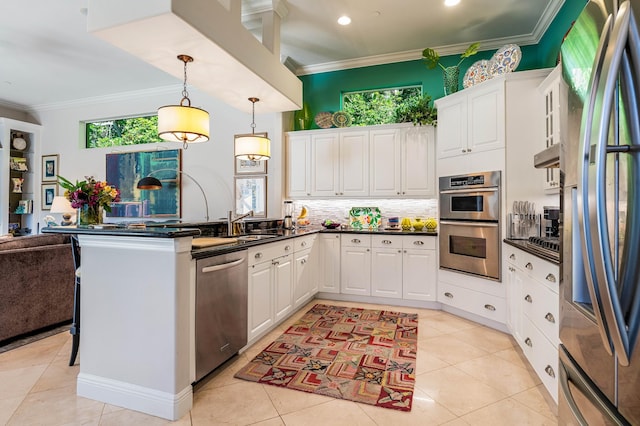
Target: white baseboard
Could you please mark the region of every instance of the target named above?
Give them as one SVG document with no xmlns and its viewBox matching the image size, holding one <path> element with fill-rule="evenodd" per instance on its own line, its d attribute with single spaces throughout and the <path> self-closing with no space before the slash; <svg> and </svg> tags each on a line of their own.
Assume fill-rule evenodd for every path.
<svg viewBox="0 0 640 426">
<path fill-rule="evenodd" d="M 101 377 L 84 373 L 79 373 L 77 381 L 77 395 L 110 404 L 174 421 L 179 419 L 190 411 L 193 403 L 193 387 L 189 385 L 177 394 L 173 394 Z"/>
</svg>

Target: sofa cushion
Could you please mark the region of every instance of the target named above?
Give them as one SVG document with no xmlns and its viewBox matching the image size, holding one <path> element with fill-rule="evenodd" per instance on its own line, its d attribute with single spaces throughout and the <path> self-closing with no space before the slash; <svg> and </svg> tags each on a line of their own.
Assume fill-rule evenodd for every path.
<svg viewBox="0 0 640 426">
<path fill-rule="evenodd" d="M 44 234 L 42 235 L 37 235 L 11 238 L 6 240 L 0 241 L 0 251 L 34 247 L 61 244 L 66 244 L 70 242 L 70 238 L 68 235 L 60 234 Z"/>
</svg>

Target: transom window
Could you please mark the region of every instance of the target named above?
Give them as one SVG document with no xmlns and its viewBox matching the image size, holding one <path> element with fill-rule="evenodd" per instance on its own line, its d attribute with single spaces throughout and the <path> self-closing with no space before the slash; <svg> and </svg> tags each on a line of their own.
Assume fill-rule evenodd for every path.
<svg viewBox="0 0 640 426">
<path fill-rule="evenodd" d="M 422 86 L 406 86 L 402 87 L 370 90 L 343 93 L 342 98 L 342 110 L 349 114 L 352 119 L 352 126 L 361 126 L 392 123 L 397 123 L 398 109 L 407 105 L 411 98 L 422 97 Z"/>
<path fill-rule="evenodd" d="M 158 137 L 158 119 L 157 115 L 147 116 L 133 117 L 91 122 L 86 122 L 86 148 L 98 148 L 120 146 L 166 142 Z"/>
</svg>

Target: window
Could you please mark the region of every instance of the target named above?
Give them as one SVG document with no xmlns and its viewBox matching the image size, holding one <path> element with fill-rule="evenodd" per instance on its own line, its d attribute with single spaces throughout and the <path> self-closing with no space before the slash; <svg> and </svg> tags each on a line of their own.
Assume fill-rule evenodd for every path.
<svg viewBox="0 0 640 426">
<path fill-rule="evenodd" d="M 92 122 L 86 123 L 86 148 L 97 148 L 165 142 L 158 135 L 158 119 L 157 115 L 150 116 L 134 117 Z"/>
<path fill-rule="evenodd" d="M 342 109 L 352 117 L 352 126 L 362 126 L 380 124 L 397 123 L 397 110 L 411 99 L 422 95 L 422 91 L 421 86 L 408 86 L 405 87 L 362 91 L 343 93 L 342 104 Z"/>
</svg>

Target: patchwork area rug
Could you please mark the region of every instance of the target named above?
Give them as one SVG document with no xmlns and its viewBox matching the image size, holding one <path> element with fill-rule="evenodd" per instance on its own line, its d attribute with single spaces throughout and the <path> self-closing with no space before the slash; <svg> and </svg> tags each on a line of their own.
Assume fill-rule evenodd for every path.
<svg viewBox="0 0 640 426">
<path fill-rule="evenodd" d="M 411 411 L 414 388 L 417 345 L 418 315 L 381 310 L 363 309 L 317 304 L 282 335 L 267 347 L 250 362 L 234 375 L 240 379 L 379 406 L 404 411 Z"/>
</svg>

